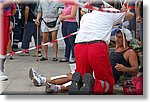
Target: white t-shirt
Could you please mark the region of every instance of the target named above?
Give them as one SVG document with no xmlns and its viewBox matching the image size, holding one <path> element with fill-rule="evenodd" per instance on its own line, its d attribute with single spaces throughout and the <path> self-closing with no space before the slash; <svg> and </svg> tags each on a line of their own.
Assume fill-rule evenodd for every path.
<svg viewBox="0 0 150 102">
<path fill-rule="evenodd" d="M 113 26 L 119 23 L 122 23 L 124 19 L 125 15 L 125 13 L 111 13 L 96 11 L 95 10 L 90 13 L 85 14 L 81 19 L 80 23 L 80 27 L 78 35 L 76 37 L 75 43 L 86 42 L 88 42 L 96 40 L 102 40 L 106 42 L 108 45 L 110 41 L 110 39 L 111 31 Z M 107 9 L 111 10 L 114 8 L 108 8 Z M 115 8 L 114 10 L 116 10 Z"/>
</svg>

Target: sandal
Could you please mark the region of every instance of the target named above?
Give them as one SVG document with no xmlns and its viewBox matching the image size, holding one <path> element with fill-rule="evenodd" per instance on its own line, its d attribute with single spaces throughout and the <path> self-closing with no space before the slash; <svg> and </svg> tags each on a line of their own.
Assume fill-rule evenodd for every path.
<svg viewBox="0 0 150 102">
<path fill-rule="evenodd" d="M 58 59 L 54 57 L 52 60 L 53 62 L 58 61 Z"/>
<path fill-rule="evenodd" d="M 41 61 L 45 61 L 49 59 L 43 57 L 39 60 Z"/>
</svg>

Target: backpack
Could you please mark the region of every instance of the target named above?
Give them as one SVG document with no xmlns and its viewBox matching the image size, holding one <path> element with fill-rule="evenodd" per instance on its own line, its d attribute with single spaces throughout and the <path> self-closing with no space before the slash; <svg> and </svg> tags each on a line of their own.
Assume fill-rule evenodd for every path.
<svg viewBox="0 0 150 102">
<path fill-rule="evenodd" d="M 143 95 L 143 75 L 139 75 L 141 76 L 133 77 L 132 76 L 131 80 L 128 80 L 124 83 L 123 88 L 125 94 L 130 95 Z"/>
</svg>

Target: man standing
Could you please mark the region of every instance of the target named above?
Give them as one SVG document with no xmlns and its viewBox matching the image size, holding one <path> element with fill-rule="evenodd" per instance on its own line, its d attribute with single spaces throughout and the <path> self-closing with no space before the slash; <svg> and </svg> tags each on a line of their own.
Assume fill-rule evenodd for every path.
<svg viewBox="0 0 150 102">
<path fill-rule="evenodd" d="M 38 33 L 38 44 L 37 43 L 37 27 L 34 21 L 32 20 L 36 19 L 36 16 L 34 12 L 35 8 L 37 4 L 35 1 L 31 3 L 26 3 L 25 6 L 25 20 L 24 29 L 24 33 L 22 43 L 22 49 L 28 49 L 30 44 L 31 38 L 33 35 L 35 42 L 36 47 L 38 45 L 41 45 L 41 40 L 40 33 Z M 20 54 L 23 56 L 28 56 L 30 55 L 28 51 L 27 52 Z M 41 54 L 41 51 L 38 51 L 39 54 L 38 55 L 39 57 L 43 56 Z M 38 32 L 40 32 L 39 30 Z"/>
<path fill-rule="evenodd" d="M 12 3 L 12 2 L 8 0 L 1 0 L 0 10 L 2 10 L 0 13 L 0 21 L 1 19 L 0 24 L 0 42 L 1 40 L 0 45 L 0 81 L 3 81 L 8 80 L 8 77 L 4 75 L 4 63 L 6 59 L 5 56 L 7 52 L 7 47 L 9 40 L 9 35 L 10 37 L 9 32 L 10 19 L 9 18 L 12 14 L 15 8 L 14 4 L 13 6 Z"/>
</svg>

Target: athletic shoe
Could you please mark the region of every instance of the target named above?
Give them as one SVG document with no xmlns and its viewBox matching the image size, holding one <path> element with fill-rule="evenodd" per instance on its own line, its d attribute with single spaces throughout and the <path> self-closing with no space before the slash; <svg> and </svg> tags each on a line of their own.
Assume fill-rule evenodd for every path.
<svg viewBox="0 0 150 102">
<path fill-rule="evenodd" d="M 32 67 L 29 71 L 29 76 L 31 80 L 33 80 L 34 85 L 36 86 L 40 86 L 46 82 L 46 78 L 42 75 L 38 74 Z"/>
<path fill-rule="evenodd" d="M 76 62 L 75 59 L 76 58 L 71 58 L 71 61 L 70 59 L 69 64 L 72 64 Z"/>
<path fill-rule="evenodd" d="M 29 73 L 29 77 L 32 81 L 33 77 L 35 77 L 38 73 L 32 68 L 30 68 Z"/>
<path fill-rule="evenodd" d="M 89 73 L 87 73 L 83 76 L 82 83 L 83 81 L 83 86 L 80 88 L 79 93 L 81 95 L 88 95 L 92 94 L 92 90 L 94 85 L 94 80 L 93 76 Z"/>
<path fill-rule="evenodd" d="M 35 86 L 41 86 L 42 85 L 41 81 L 42 81 L 40 77 L 36 76 L 33 77 L 33 82 Z"/>
<path fill-rule="evenodd" d="M 46 94 L 51 93 L 56 93 L 60 91 L 60 86 L 59 88 L 60 85 L 51 84 L 47 83 L 46 85 L 45 92 Z"/>
<path fill-rule="evenodd" d="M 70 61 L 66 58 L 62 58 L 59 62 L 68 62 Z"/>
<path fill-rule="evenodd" d="M 5 74 L 4 76 L 4 73 L 0 71 L 0 81 L 4 81 L 8 80 L 8 78 Z"/>
<path fill-rule="evenodd" d="M 78 95 L 79 93 L 78 94 L 80 87 L 81 89 L 82 83 L 82 78 L 80 74 L 81 73 L 75 72 L 72 77 L 72 84 L 70 86 L 68 91 L 69 95 Z"/>
</svg>

